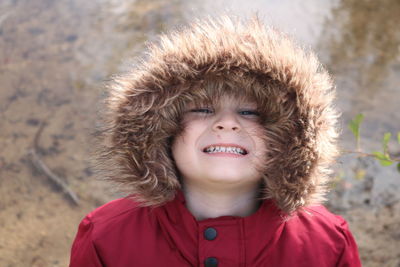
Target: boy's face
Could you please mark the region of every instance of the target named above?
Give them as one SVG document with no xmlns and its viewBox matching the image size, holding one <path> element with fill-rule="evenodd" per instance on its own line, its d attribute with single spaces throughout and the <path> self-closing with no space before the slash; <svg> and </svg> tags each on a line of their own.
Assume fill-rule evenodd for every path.
<svg viewBox="0 0 400 267">
<path fill-rule="evenodd" d="M 184 131 L 174 139 L 172 146 L 172 153 L 178 168 L 182 176 L 183 183 L 212 189 L 225 188 L 232 186 L 241 186 L 258 184 L 261 178 L 261 172 L 255 168 L 262 165 L 265 159 L 266 143 L 261 137 L 262 127 L 258 121 L 257 104 L 250 102 L 241 103 L 233 98 L 224 96 L 216 107 L 204 106 L 197 106 L 189 104 L 183 117 Z"/>
</svg>

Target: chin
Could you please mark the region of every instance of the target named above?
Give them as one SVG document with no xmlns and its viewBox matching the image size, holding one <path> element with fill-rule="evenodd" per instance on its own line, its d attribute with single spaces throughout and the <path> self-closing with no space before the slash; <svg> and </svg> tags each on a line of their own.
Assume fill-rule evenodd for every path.
<svg viewBox="0 0 400 267">
<path fill-rule="evenodd" d="M 230 175 L 228 174 L 230 173 L 225 173 L 222 175 L 207 175 L 207 180 L 214 183 L 233 184 L 240 184 L 247 183 L 253 180 L 257 180 L 259 179 L 255 179 L 253 175 L 248 174 L 238 175 L 237 173 Z"/>
</svg>

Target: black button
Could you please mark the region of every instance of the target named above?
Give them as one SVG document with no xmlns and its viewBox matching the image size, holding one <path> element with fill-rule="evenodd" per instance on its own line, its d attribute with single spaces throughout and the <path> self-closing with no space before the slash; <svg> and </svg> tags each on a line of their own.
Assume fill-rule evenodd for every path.
<svg viewBox="0 0 400 267">
<path fill-rule="evenodd" d="M 206 259 L 204 263 L 205 265 L 205 267 L 217 267 L 218 265 L 218 261 L 217 259 L 213 257 L 210 257 Z"/>
<path fill-rule="evenodd" d="M 215 228 L 210 227 L 208 228 L 204 231 L 204 235 L 205 239 L 210 240 L 210 241 L 215 239 L 217 236 L 217 232 Z"/>
</svg>

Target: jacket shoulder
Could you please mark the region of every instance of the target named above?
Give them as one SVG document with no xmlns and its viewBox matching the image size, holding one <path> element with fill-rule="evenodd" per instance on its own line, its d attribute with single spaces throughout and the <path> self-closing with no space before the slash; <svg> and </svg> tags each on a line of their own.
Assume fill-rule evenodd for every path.
<svg viewBox="0 0 400 267">
<path fill-rule="evenodd" d="M 121 217 L 126 216 L 128 212 L 129 214 L 134 213 L 143 208 L 138 205 L 138 203 L 131 199 L 127 198 L 121 198 L 119 199 L 113 200 L 99 207 L 87 214 L 86 218 L 90 220 L 93 224 L 99 224 Z"/>
<path fill-rule="evenodd" d="M 146 216 L 148 209 L 141 207 L 133 200 L 126 198 L 120 198 L 107 203 L 97 208 L 88 214 L 80 223 L 71 251 L 71 257 L 70 266 L 103 266 L 102 259 L 108 252 L 110 244 L 120 244 L 126 233 L 132 236 L 134 232 L 136 228 L 131 226 L 138 222 L 149 226 L 148 216 Z"/>
<path fill-rule="evenodd" d="M 338 230 L 344 228 L 348 228 L 347 222 L 345 220 L 342 216 L 333 213 L 328 210 L 325 206 L 321 205 L 314 205 L 316 206 L 312 206 L 306 207 L 300 216 L 303 217 L 308 217 L 308 219 L 312 220 L 319 224 Z"/>
<path fill-rule="evenodd" d="M 325 207 L 322 205 L 318 205 L 314 206 L 309 206 L 304 208 L 286 220 L 286 225 L 291 234 L 313 242 L 330 243 L 335 245 L 341 247 L 350 233 L 347 222 L 342 217 L 331 212 Z"/>
<path fill-rule="evenodd" d="M 136 233 L 139 228 L 131 226 L 138 226 L 151 227 L 154 225 L 151 218 L 149 207 L 141 207 L 138 203 L 131 199 L 127 198 L 121 198 L 109 202 L 97 208 L 85 216 L 85 217 L 81 222 L 78 231 L 77 238 L 84 233 L 86 237 L 94 241 L 105 240 L 112 240 L 119 236 L 121 233 L 133 231 L 132 234 Z"/>
<path fill-rule="evenodd" d="M 339 215 L 332 213 L 322 205 L 307 208 L 306 210 L 311 214 L 309 216 L 316 226 L 316 230 L 313 235 L 313 239 L 316 240 L 318 236 L 324 243 L 329 245 L 330 248 L 336 247 L 339 256 L 337 261 L 336 266 L 354 266 L 360 267 L 361 265 L 357 244 L 353 236 L 345 219 Z"/>
<path fill-rule="evenodd" d="M 281 258 L 283 254 L 291 263 L 284 266 L 296 266 L 296 259 L 300 259 L 304 262 L 315 263 L 316 266 L 361 266 L 359 258 L 357 245 L 348 227 L 347 223 L 342 217 L 331 212 L 322 205 L 316 206 L 308 206 L 297 212 L 291 216 L 286 218 L 281 231 L 278 233 L 280 237 L 275 247 L 276 254 Z M 315 266 L 315 265 L 311 264 L 307 266 Z"/>
</svg>

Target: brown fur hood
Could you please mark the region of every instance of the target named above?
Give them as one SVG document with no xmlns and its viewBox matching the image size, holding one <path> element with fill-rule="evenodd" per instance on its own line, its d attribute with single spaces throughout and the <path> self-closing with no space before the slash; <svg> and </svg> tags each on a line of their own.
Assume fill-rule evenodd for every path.
<svg viewBox="0 0 400 267">
<path fill-rule="evenodd" d="M 276 30 L 266 27 L 256 18 L 246 22 L 226 17 L 198 22 L 187 28 L 162 36 L 159 42 L 150 44 L 146 56 L 128 72 L 115 78 L 109 85 L 110 94 L 107 100 L 106 126 L 102 135 L 101 166 L 106 166 L 106 176 L 121 185 L 121 189 L 134 197 L 144 205 L 160 205 L 172 199 L 180 185 L 178 174 L 171 155 L 171 140 L 181 129 L 179 118 L 185 103 L 201 97 L 201 86 L 211 79 L 223 80 L 233 88 L 254 97 L 268 119 L 263 122 L 269 142 L 268 161 L 265 166 L 263 198 L 273 198 L 283 211 L 290 213 L 308 205 L 320 202 L 326 190 L 325 186 L 330 172 L 329 166 L 337 154 L 336 144 L 337 132 L 336 125 L 338 114 L 333 106 L 334 90 L 330 76 L 312 53 L 301 48 L 286 36 Z"/>
</svg>

